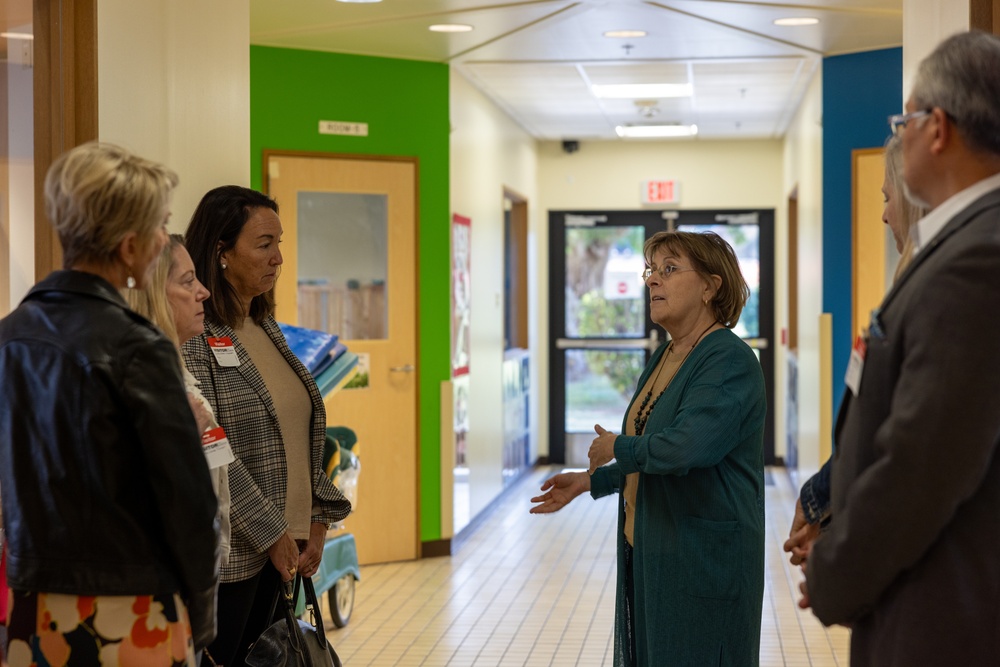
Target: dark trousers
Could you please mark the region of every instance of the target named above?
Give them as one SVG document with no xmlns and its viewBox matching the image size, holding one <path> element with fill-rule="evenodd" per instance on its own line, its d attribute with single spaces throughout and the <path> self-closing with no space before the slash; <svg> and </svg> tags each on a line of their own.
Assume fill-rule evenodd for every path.
<svg viewBox="0 0 1000 667">
<path fill-rule="evenodd" d="M 273 621 L 271 613 L 275 593 L 280 588 L 281 577 L 269 561 L 256 576 L 243 581 L 221 584 L 219 588 L 217 620 L 218 633 L 216 639 L 209 645 L 208 650 L 217 665 L 221 667 L 242 667 L 245 663 L 248 648 Z M 211 667 L 206 655 L 202 660 L 201 667 Z"/>
</svg>

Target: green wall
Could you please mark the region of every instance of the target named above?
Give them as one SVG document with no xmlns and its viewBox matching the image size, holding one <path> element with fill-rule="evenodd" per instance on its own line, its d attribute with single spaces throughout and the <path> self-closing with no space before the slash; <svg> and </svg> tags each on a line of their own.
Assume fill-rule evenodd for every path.
<svg viewBox="0 0 1000 667">
<path fill-rule="evenodd" d="M 416 157 L 419 165 L 418 279 L 419 345 L 420 489 L 421 541 L 441 539 L 440 418 L 440 383 L 450 378 L 449 177 L 449 71 L 445 64 L 265 47 L 251 46 L 251 186 L 261 190 L 263 149 L 273 149 Z M 369 136 L 361 138 L 318 134 L 319 120 L 368 122 Z"/>
</svg>

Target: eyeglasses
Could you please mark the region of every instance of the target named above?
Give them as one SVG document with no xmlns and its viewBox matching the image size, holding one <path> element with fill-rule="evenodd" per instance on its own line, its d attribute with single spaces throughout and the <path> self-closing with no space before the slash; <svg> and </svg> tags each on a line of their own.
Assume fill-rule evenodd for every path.
<svg viewBox="0 0 1000 667">
<path fill-rule="evenodd" d="M 933 111 L 929 108 L 906 113 L 893 115 L 888 117 L 888 123 L 894 136 L 899 136 L 903 127 L 904 129 L 909 121 L 918 118 L 928 115 Z"/>
<path fill-rule="evenodd" d="M 672 274 L 681 271 L 690 271 L 695 269 L 676 266 L 677 265 L 665 265 L 655 269 L 648 266 L 641 274 L 643 281 L 647 280 L 652 276 L 655 271 L 661 278 L 665 279 Z"/>
</svg>

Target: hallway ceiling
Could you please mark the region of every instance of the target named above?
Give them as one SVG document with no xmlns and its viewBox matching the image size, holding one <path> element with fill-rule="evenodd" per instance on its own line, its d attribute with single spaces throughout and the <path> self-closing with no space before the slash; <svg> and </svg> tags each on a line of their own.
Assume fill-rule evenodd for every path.
<svg viewBox="0 0 1000 667">
<path fill-rule="evenodd" d="M 351 3 L 328 0 L 251 0 L 251 40 L 253 44 L 449 63 L 537 139 L 617 139 L 616 126 L 655 124 L 697 124 L 700 139 L 777 138 L 784 134 L 822 57 L 897 46 L 902 43 L 902 0 L 798 0 L 788 3 L 734 0 L 389 0 L 373 3 Z M 600 99 L 591 91 L 591 84 L 635 84 L 640 83 L 690 83 L 691 97 Z M 475 29 L 462 33 L 430 33 L 428 26 L 442 23 L 469 24 Z M 773 20 L 791 17 L 819 18 L 817 25 L 789 27 L 775 25 Z M 646 30 L 646 37 L 608 38 L 602 33 L 613 30 Z"/>
</svg>

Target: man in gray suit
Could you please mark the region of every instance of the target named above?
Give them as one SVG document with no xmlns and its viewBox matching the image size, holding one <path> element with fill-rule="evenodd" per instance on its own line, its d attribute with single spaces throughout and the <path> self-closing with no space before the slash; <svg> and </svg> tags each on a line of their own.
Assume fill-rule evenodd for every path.
<svg viewBox="0 0 1000 667">
<path fill-rule="evenodd" d="M 815 544 L 807 562 L 807 596 L 822 623 L 852 625 L 851 666 L 1000 665 L 1000 251 L 1000 38 L 982 33 L 965 33 L 949 38 L 921 63 L 905 113 L 889 119 L 894 133 L 902 135 L 905 179 L 910 198 L 934 210 L 914 228 L 915 258 L 873 314 L 866 344 L 856 345 L 836 433 L 837 446 L 832 473 L 832 523 Z"/>
</svg>

